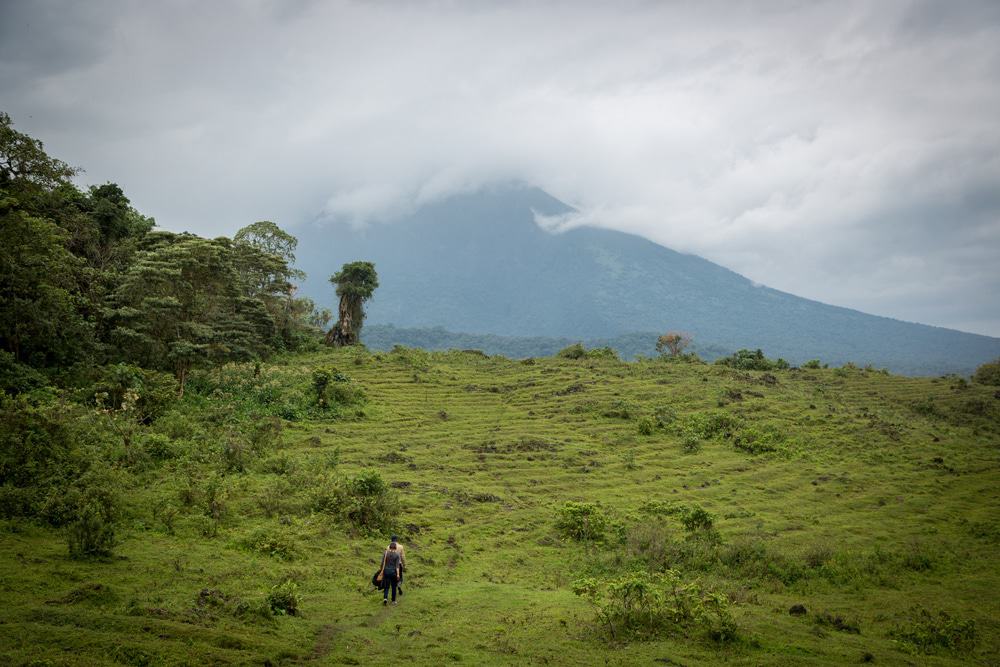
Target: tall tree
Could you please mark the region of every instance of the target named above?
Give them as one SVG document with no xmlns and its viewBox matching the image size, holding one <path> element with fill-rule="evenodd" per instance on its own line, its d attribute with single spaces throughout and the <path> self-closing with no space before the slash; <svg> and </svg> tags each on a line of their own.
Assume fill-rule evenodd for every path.
<svg viewBox="0 0 1000 667">
<path fill-rule="evenodd" d="M 326 344 L 335 346 L 352 345 L 358 342 L 365 315 L 363 308 L 364 303 L 369 300 L 379 283 L 373 262 L 358 261 L 344 264 L 340 272 L 330 277 L 330 282 L 336 286 L 336 293 L 339 298 L 338 320 L 326 337 Z"/>
<path fill-rule="evenodd" d="M 10 352 L 16 360 L 38 367 L 72 363 L 89 350 L 93 339 L 91 326 L 81 314 L 82 300 L 79 287 L 82 264 L 66 249 L 67 235 L 47 214 L 45 203 L 62 191 L 77 192 L 68 179 L 77 171 L 45 153 L 42 143 L 14 129 L 9 115 L 0 111 L 0 348 Z"/>
<path fill-rule="evenodd" d="M 116 306 L 113 316 L 117 325 L 112 336 L 128 358 L 148 367 L 170 369 L 176 374 L 181 392 L 190 369 L 201 364 L 250 359 L 267 354 L 274 341 L 274 323 L 262 300 L 242 293 L 234 265 L 236 256 L 228 239 L 210 240 L 191 235 L 176 235 L 162 232 L 148 237 L 149 250 L 141 254 L 125 276 L 115 294 Z"/>
</svg>

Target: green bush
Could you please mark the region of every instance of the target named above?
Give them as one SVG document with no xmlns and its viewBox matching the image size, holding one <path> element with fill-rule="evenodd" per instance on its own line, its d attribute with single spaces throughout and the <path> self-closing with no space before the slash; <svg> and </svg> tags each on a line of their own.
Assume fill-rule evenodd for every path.
<svg viewBox="0 0 1000 667">
<path fill-rule="evenodd" d="M 1000 358 L 991 362 L 985 363 L 979 366 L 976 370 L 973 376 L 973 381 L 980 384 L 995 386 L 1000 386 Z"/>
<path fill-rule="evenodd" d="M 564 348 L 557 353 L 557 356 L 561 358 L 572 359 L 580 359 L 586 356 L 587 352 L 581 343 L 575 343 Z"/>
<path fill-rule="evenodd" d="M 637 427 L 638 433 L 645 436 L 652 435 L 655 427 L 652 418 L 648 417 L 643 417 L 638 420 Z"/>
<path fill-rule="evenodd" d="M 962 620 L 954 618 L 944 611 L 933 614 L 922 607 L 915 607 L 911 612 L 909 621 L 898 625 L 890 632 L 890 636 L 902 642 L 918 652 L 930 653 L 938 649 L 960 652 L 972 651 L 978 641 L 978 634 L 975 620 Z"/>
<path fill-rule="evenodd" d="M 76 484 L 65 496 L 65 503 L 69 510 L 70 518 L 67 529 L 67 539 L 70 557 L 78 559 L 111 556 L 116 542 L 116 528 L 122 517 L 120 486 L 120 477 L 113 471 L 98 467 L 93 467 L 78 480 Z"/>
<path fill-rule="evenodd" d="M 722 357 L 716 360 L 715 364 L 722 365 L 741 370 L 754 370 L 767 371 L 785 369 L 789 368 L 788 362 L 781 358 L 774 360 L 766 358 L 760 348 L 754 351 L 742 349 L 727 357 Z"/>
<path fill-rule="evenodd" d="M 62 404 L 47 396 L 33 397 L 23 394 L 16 397 L 0 396 L 0 515 L 6 518 L 36 516 L 56 525 L 62 525 L 67 519 L 66 512 L 48 513 L 45 508 L 49 498 L 64 500 L 65 488 L 85 469 L 88 456 L 84 454 L 84 447 L 90 443 L 96 432 L 88 429 L 88 413 L 74 404 Z"/>
<path fill-rule="evenodd" d="M 714 516 L 699 506 L 696 506 L 685 511 L 681 517 L 681 521 L 687 531 L 692 532 L 712 529 L 714 525 Z"/>
<path fill-rule="evenodd" d="M 135 416 L 140 423 L 149 423 L 154 421 L 164 413 L 177 398 L 177 384 L 173 376 L 167 373 L 144 369 L 134 365 L 121 363 L 104 367 L 100 373 L 99 379 L 88 388 L 83 397 L 87 402 L 99 404 L 103 408 L 116 411 L 122 409 L 128 393 L 133 391 Z"/>
<path fill-rule="evenodd" d="M 608 518 L 602 507 L 596 503 L 592 503 L 568 501 L 557 510 L 556 529 L 566 538 L 581 541 L 603 541 L 609 524 Z"/>
<path fill-rule="evenodd" d="M 267 596 L 266 603 L 273 614 L 278 615 L 285 615 L 296 616 L 299 612 L 299 605 L 300 601 L 297 584 L 293 581 L 289 580 L 285 581 L 272 587 Z"/>
<path fill-rule="evenodd" d="M 609 346 L 591 349 L 586 352 L 586 357 L 593 359 L 605 359 L 620 360 L 617 351 Z"/>
<path fill-rule="evenodd" d="M 47 381 L 43 375 L 31 367 L 18 362 L 13 354 L 4 350 L 0 350 L 0 391 L 13 395 L 31 391 L 46 385 Z"/>
<path fill-rule="evenodd" d="M 259 529 L 243 541 L 243 545 L 250 551 L 283 561 L 292 561 L 299 555 L 299 549 L 294 539 L 286 534 L 278 533 L 265 529 Z"/>
<path fill-rule="evenodd" d="M 802 364 L 801 368 L 808 369 L 819 369 L 822 367 L 820 359 L 811 359 Z"/>
<path fill-rule="evenodd" d="M 784 435 L 775 427 L 768 425 L 762 426 L 752 426 L 741 429 L 735 436 L 733 440 L 733 446 L 737 449 L 753 454 L 757 454 L 778 451 L 784 439 Z"/>
<path fill-rule="evenodd" d="M 668 570 L 662 573 L 632 572 L 610 579 L 584 578 L 574 583 L 574 593 L 586 599 L 595 610 L 598 625 L 607 640 L 614 642 L 649 639 L 675 634 L 685 634 L 692 629 L 700 629 L 713 639 L 722 642 L 737 639 L 737 628 L 730 611 L 728 599 L 723 595 L 705 590 L 697 583 L 683 581 L 676 570 Z"/>
<path fill-rule="evenodd" d="M 333 515 L 344 521 L 354 528 L 365 533 L 387 533 L 395 529 L 400 509 L 398 496 L 376 471 L 367 470 L 352 478 L 335 480 L 328 476 L 322 476 L 315 482 L 310 503 L 314 510 Z"/>
<path fill-rule="evenodd" d="M 658 406 L 654 412 L 654 416 L 657 426 L 664 429 L 677 420 L 678 416 L 676 410 L 670 406 Z"/>
</svg>

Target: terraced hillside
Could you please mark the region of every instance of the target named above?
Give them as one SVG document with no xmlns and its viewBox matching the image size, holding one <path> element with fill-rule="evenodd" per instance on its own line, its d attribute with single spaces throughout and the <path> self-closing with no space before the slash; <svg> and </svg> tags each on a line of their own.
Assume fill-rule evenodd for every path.
<svg viewBox="0 0 1000 667">
<path fill-rule="evenodd" d="M 136 436 L 152 454 L 116 466 L 127 494 L 123 539 L 109 560 L 70 560 L 62 533 L 33 524 L 8 520 L 0 537 L 0 580 L 6 603 L 0 616 L 0 655 L 10 664 L 622 664 L 678 665 L 997 664 L 1000 652 L 1000 394 L 957 378 L 915 379 L 852 368 L 750 372 L 697 363 L 654 361 L 626 363 L 610 358 L 508 360 L 470 352 L 435 353 L 399 348 L 383 355 L 353 349 L 288 358 L 262 368 L 231 366 L 192 379 L 187 397 Z M 365 533 L 351 524 L 377 520 L 378 507 L 357 494 L 359 479 L 377 487 L 379 477 L 401 504 L 396 524 L 410 561 L 400 605 L 384 607 L 369 581 L 388 535 Z M 669 614 L 639 618 L 632 628 L 600 620 L 578 581 L 622 586 L 632 572 L 667 572 L 674 585 L 640 574 L 635 609 L 667 608 Z M 327 369 L 335 383 L 362 387 L 366 400 L 323 413 L 308 407 L 314 370 Z M 282 417 L 280 437 L 246 436 L 256 418 Z M 706 607 L 686 616 L 677 601 Z"/>
</svg>

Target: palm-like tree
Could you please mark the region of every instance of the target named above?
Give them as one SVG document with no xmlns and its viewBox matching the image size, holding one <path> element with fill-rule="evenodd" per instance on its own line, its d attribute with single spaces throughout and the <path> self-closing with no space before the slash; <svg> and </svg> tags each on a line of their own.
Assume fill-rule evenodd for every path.
<svg viewBox="0 0 1000 667">
<path fill-rule="evenodd" d="M 330 282 L 336 286 L 336 293 L 339 297 L 338 320 L 326 337 L 326 344 L 335 346 L 352 345 L 357 343 L 364 318 L 363 304 L 371 297 L 378 284 L 378 279 L 373 262 L 357 261 L 344 264 L 341 271 L 330 277 Z"/>
</svg>

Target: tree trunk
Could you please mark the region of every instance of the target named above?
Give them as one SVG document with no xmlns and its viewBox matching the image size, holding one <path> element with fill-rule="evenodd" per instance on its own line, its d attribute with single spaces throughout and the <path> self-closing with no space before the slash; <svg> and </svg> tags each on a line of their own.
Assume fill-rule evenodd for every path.
<svg viewBox="0 0 1000 667">
<path fill-rule="evenodd" d="M 352 345 L 356 343 L 357 339 L 353 324 L 353 307 L 348 297 L 344 296 L 340 300 L 338 308 L 338 320 L 326 336 L 325 342 L 327 345 L 338 346 Z"/>
</svg>

